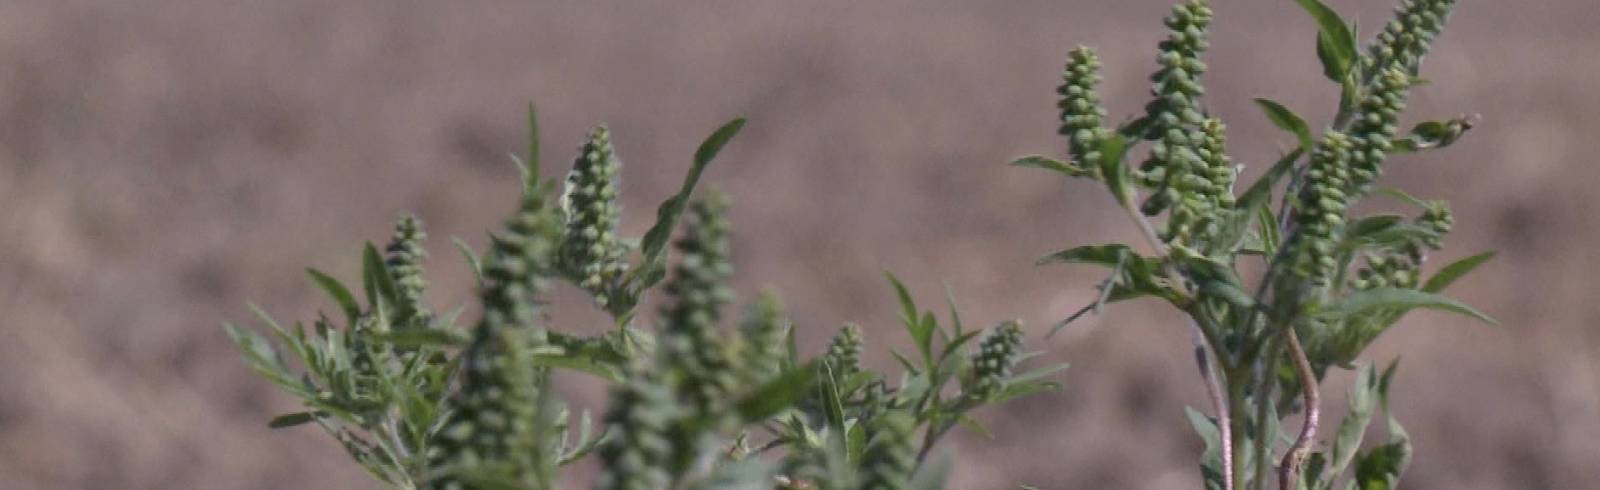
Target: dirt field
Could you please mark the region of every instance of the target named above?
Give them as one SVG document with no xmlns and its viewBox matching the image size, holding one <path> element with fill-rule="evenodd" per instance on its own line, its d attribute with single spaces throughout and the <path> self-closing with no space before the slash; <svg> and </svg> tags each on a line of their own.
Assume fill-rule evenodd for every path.
<svg viewBox="0 0 1600 490">
<path fill-rule="evenodd" d="M 543 116 L 547 172 L 561 171 L 589 125 L 609 122 L 626 166 L 625 228 L 640 235 L 681 175 L 699 138 L 734 115 L 752 120 L 708 175 L 708 183 L 734 196 L 739 291 L 745 299 L 768 285 L 782 292 L 813 350 L 844 320 L 866 324 L 875 364 L 891 363 L 883 347 L 903 344 L 882 270 L 893 270 L 931 302 L 948 282 L 971 322 L 1023 318 L 1032 337 L 1091 297 L 1099 271 L 1077 267 L 1034 268 L 1032 259 L 1055 248 L 1135 237 L 1100 189 L 1002 165 L 1015 155 L 1064 151 L 1055 134 L 1054 88 L 1066 50 L 1083 43 L 1101 48 L 1107 69 L 1106 98 L 1115 119 L 1140 109 L 1168 1 L 864 2 L 466 2 L 277 0 L 273 2 L 18 0 L 0 2 L 0 454 L 0 489 L 225 489 L 378 488 L 313 428 L 270 432 L 264 420 L 296 405 L 245 370 L 218 324 L 249 319 L 248 300 L 288 320 L 328 309 L 300 271 L 309 265 L 353 279 L 361 243 L 384 240 L 392 217 L 413 210 L 430 224 L 435 305 L 466 302 L 467 272 L 447 241 L 457 235 L 477 243 L 515 205 L 515 172 L 505 155 L 523 148 L 523 104 L 536 100 Z M 1415 489 L 1587 488 L 1600 479 L 1600 349 L 1595 196 L 1600 4 L 1590 0 L 1537 2 L 1465 1 L 1423 72 L 1432 82 L 1413 97 L 1413 119 L 1481 113 L 1482 124 L 1454 149 L 1393 162 L 1386 182 L 1455 203 L 1457 226 L 1439 260 L 1496 248 L 1502 255 L 1454 293 L 1504 321 L 1498 330 L 1441 314 L 1416 314 L 1379 342 L 1374 360 L 1404 355 L 1394 406 L 1419 450 L 1405 482 Z M 1048 358 L 1072 362 L 1063 391 L 980 413 L 999 440 L 964 434 L 950 444 L 960 462 L 956 489 L 1196 488 L 1199 441 L 1189 432 L 1181 407 L 1203 403 L 1181 323 L 1155 303 L 1129 303 L 1048 341 Z M 1292 2 L 1219 2 L 1208 80 L 1210 108 L 1230 122 L 1235 156 L 1255 173 L 1291 139 L 1272 128 L 1249 99 L 1266 95 L 1325 122 L 1337 97 L 1311 54 L 1314 27 Z M 1387 1 L 1330 1 L 1372 33 L 1387 17 Z M 594 408 L 601 394 L 588 379 L 564 380 L 574 401 Z M 566 297 L 565 325 L 597 325 L 598 317 Z M 1328 389 L 1341 395 L 1346 373 Z"/>
</svg>

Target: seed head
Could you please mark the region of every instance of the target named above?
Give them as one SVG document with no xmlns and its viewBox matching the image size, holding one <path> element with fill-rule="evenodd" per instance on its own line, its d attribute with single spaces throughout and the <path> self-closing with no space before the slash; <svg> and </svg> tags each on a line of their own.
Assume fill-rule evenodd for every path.
<svg viewBox="0 0 1600 490">
<path fill-rule="evenodd" d="M 1061 125 L 1058 133 L 1068 137 L 1069 151 L 1075 164 L 1084 171 L 1084 175 L 1101 178 L 1099 165 L 1101 144 L 1108 130 L 1104 127 L 1105 108 L 1101 104 L 1096 89 L 1101 79 L 1099 74 L 1100 62 L 1095 52 L 1088 47 L 1079 47 L 1069 53 L 1067 64 L 1063 72 L 1063 84 L 1058 89 Z"/>
<path fill-rule="evenodd" d="M 565 229 L 559 261 L 563 274 L 589 292 L 599 306 L 606 307 L 628 266 L 623 258 L 628 252 L 617 236 L 621 209 L 617 202 L 620 162 L 614 152 L 607 127 L 602 125 L 595 128 L 581 148 L 566 181 L 566 188 L 562 198 L 562 206 L 565 213 Z"/>
<path fill-rule="evenodd" d="M 1377 36 L 1375 43 L 1369 47 L 1369 63 L 1374 70 L 1379 71 L 1396 68 L 1412 75 L 1417 74 L 1422 60 L 1429 50 L 1433 40 L 1443 29 L 1450 14 L 1458 0 L 1405 0 L 1396 8 L 1394 17 Z"/>
<path fill-rule="evenodd" d="M 973 367 L 973 378 L 976 393 L 983 397 L 993 396 L 1003 388 L 1004 382 L 1010 375 L 1018 357 L 1022 353 L 1023 335 L 1020 324 L 1015 321 L 1009 321 L 991 330 L 982 340 L 977 351 L 973 353 L 970 359 Z"/>
<path fill-rule="evenodd" d="M 674 244 L 682 258 L 665 290 L 670 297 L 661 309 L 662 323 L 661 344 L 669 362 L 681 372 L 682 378 L 677 385 L 680 396 L 703 413 L 716 412 L 727 400 L 727 395 L 737 384 L 736 359 L 720 328 L 723 307 L 732 301 L 733 295 L 725 283 L 733 271 L 729 256 L 729 225 L 724 216 L 728 203 L 720 194 L 710 193 L 707 197 L 691 204 L 686 225 L 687 233 Z"/>
<path fill-rule="evenodd" d="M 862 458 L 862 490 L 898 490 L 906 488 L 916 464 L 916 457 L 913 442 L 916 422 L 911 415 L 901 411 L 888 411 L 874 418 L 868 428 L 868 442 Z"/>
<path fill-rule="evenodd" d="M 422 264 L 428 255 L 421 244 L 426 237 L 421 220 L 413 215 L 406 215 L 398 219 L 395 225 L 394 235 L 385 248 L 385 259 L 386 267 L 397 287 L 399 295 L 399 302 L 393 324 L 398 328 L 426 327 L 431 319 L 431 312 L 423 301 L 423 296 L 428 285 Z"/>
<path fill-rule="evenodd" d="M 838 379 L 843 379 L 860 371 L 861 367 L 860 357 L 864 346 L 864 341 L 860 327 L 854 324 L 846 324 L 832 339 L 823 358 Z"/>
</svg>

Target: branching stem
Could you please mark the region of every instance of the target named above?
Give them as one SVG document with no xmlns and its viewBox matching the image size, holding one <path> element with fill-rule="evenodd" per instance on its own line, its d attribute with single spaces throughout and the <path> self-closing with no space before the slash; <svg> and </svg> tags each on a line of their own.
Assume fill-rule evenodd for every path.
<svg viewBox="0 0 1600 490">
<path fill-rule="evenodd" d="M 1293 326 L 1286 326 L 1283 333 L 1299 379 L 1302 385 L 1306 412 L 1304 424 L 1298 437 L 1285 456 L 1280 466 L 1280 488 L 1284 490 L 1292 490 L 1300 466 L 1308 454 L 1318 428 L 1319 408 L 1319 396 L 1317 382 L 1315 375 Z"/>
</svg>

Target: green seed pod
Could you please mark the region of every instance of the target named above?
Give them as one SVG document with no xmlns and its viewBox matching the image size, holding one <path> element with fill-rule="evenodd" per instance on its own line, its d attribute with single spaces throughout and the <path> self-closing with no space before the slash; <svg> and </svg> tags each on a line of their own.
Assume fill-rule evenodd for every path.
<svg viewBox="0 0 1600 490">
<path fill-rule="evenodd" d="M 612 388 L 605 420 L 610 436 L 598 451 L 604 470 L 596 482 L 595 488 L 599 490 L 654 490 L 666 488 L 671 481 L 675 447 L 670 435 L 673 422 L 680 414 L 674 401 L 672 389 L 659 378 L 659 372 L 637 362 L 628 372 L 623 383 Z"/>
<path fill-rule="evenodd" d="M 1016 321 L 1009 321 L 994 328 L 981 340 L 978 350 L 971 355 L 972 374 L 975 394 L 981 397 L 986 398 L 998 393 L 1004 386 L 1005 380 L 1010 377 L 1018 356 L 1022 353 L 1023 333 L 1020 324 Z"/>
<path fill-rule="evenodd" d="M 873 419 L 868 429 L 868 442 L 862 458 L 861 490 L 900 490 L 906 488 L 916 465 L 916 452 L 913 441 L 916 427 L 914 417 L 902 411 L 889 411 Z"/>
<path fill-rule="evenodd" d="M 428 326 L 432 313 L 422 300 L 428 284 L 421 264 L 428 255 L 421 243 L 426 237 L 421 220 L 412 214 L 397 219 L 393 237 L 385 248 L 385 264 L 399 292 L 399 303 L 396 307 L 396 315 L 392 322 L 396 328 L 419 328 Z"/>
<path fill-rule="evenodd" d="M 1398 68 L 1390 68 L 1379 74 L 1365 96 L 1361 98 L 1358 114 L 1348 132 L 1355 144 L 1352 153 L 1352 165 L 1355 172 L 1348 188 L 1351 194 L 1358 196 L 1366 194 L 1381 174 L 1386 154 L 1392 149 L 1392 142 L 1396 136 L 1398 119 L 1404 108 L 1404 101 L 1410 88 L 1414 82 L 1411 76 Z"/>
<path fill-rule="evenodd" d="M 450 399 L 451 415 L 432 443 L 429 460 L 436 476 L 428 482 L 431 489 L 469 489 L 463 477 L 484 476 L 521 482 L 534 480 L 532 458 L 540 450 L 532 429 L 540 386 L 539 370 L 533 365 L 532 350 L 547 343 L 545 330 L 536 324 L 534 295 L 542 292 L 549 277 L 555 276 L 554 259 L 561 224 L 553 209 L 545 204 L 546 186 L 535 187 L 524 197 L 521 210 L 507 222 L 505 235 L 495 237 L 484 270 L 486 286 L 480 293 L 485 313 L 464 356 L 461 389 Z"/>
<path fill-rule="evenodd" d="M 860 357 L 864 346 L 864 340 L 860 327 L 854 324 L 846 324 L 832 339 L 823 358 L 824 362 L 830 367 L 836 379 L 842 380 L 861 371 Z"/>
<path fill-rule="evenodd" d="M 1107 133 L 1104 123 L 1106 112 L 1099 99 L 1096 88 L 1101 80 L 1099 73 L 1100 62 L 1095 52 L 1088 47 L 1080 47 L 1070 52 L 1063 74 L 1063 84 L 1058 89 L 1061 126 L 1058 133 L 1069 138 L 1069 153 L 1078 167 L 1084 170 L 1086 175 L 1097 179 L 1101 178 L 1099 149 Z"/>
<path fill-rule="evenodd" d="M 607 307 L 627 267 L 624 258 L 628 249 L 619 241 L 617 232 L 621 211 L 617 199 L 621 164 L 614 152 L 607 127 L 601 124 L 590 133 L 567 177 L 562 202 L 565 219 L 565 231 L 560 253 L 559 264 L 564 275 L 589 292 L 598 306 Z"/>
<path fill-rule="evenodd" d="M 1350 165 L 1352 140 L 1339 131 L 1329 131 L 1313 152 L 1307 180 L 1301 187 L 1299 199 L 1303 205 L 1295 209 L 1294 220 L 1296 227 L 1290 239 L 1292 257 L 1290 267 L 1296 277 L 1306 280 L 1315 286 L 1326 286 L 1331 280 L 1339 263 L 1331 255 L 1337 243 L 1348 204 L 1344 190 L 1349 187 L 1348 181 L 1338 176 L 1347 174 L 1343 169 Z"/>
<path fill-rule="evenodd" d="M 728 395 L 738 383 L 736 358 L 720 327 L 723 307 L 732 301 L 732 293 L 725 283 L 733 271 L 729 256 L 729 225 L 724 216 L 728 202 L 719 194 L 710 192 L 707 198 L 691 203 L 686 224 L 687 233 L 674 244 L 682 258 L 665 289 L 669 297 L 661 309 L 662 325 L 659 341 L 668 361 L 683 376 L 676 384 L 680 396 L 702 414 L 717 413 L 728 400 Z"/>
<path fill-rule="evenodd" d="M 745 367 L 744 372 L 751 382 L 759 384 L 771 379 L 777 375 L 787 354 L 787 333 L 788 327 L 783 305 L 774 294 L 768 292 L 761 295 L 747 310 L 741 323 L 741 331 L 744 342 L 743 356 Z"/>
<path fill-rule="evenodd" d="M 1169 38 L 1160 44 L 1157 59 L 1160 69 L 1151 76 L 1153 101 L 1146 106 L 1147 118 L 1152 121 L 1143 137 L 1153 141 L 1151 153 L 1141 165 L 1136 175 L 1139 183 L 1156 191 L 1140 208 L 1147 215 L 1156 215 L 1181 201 L 1182 196 L 1161 195 L 1180 190 L 1181 184 L 1192 175 L 1207 173 L 1198 146 L 1204 137 L 1197 128 L 1206 120 L 1199 100 L 1205 93 L 1198 79 L 1206 69 L 1198 57 L 1208 48 L 1207 31 L 1213 14 L 1206 0 L 1192 0 L 1176 7 L 1164 21 L 1170 32 Z M 1164 239 L 1171 241 L 1178 238 L 1173 231 L 1193 223 L 1179 223 L 1164 232 Z"/>
<path fill-rule="evenodd" d="M 1427 248 L 1436 250 L 1440 248 L 1442 239 L 1446 235 L 1451 231 L 1454 222 L 1453 215 L 1447 203 L 1442 201 L 1431 202 L 1425 212 L 1416 218 L 1415 223 L 1434 232 L 1435 236 L 1425 237 L 1422 242 Z"/>
<path fill-rule="evenodd" d="M 1398 68 L 1412 75 L 1417 74 L 1420 64 L 1430 48 L 1432 40 L 1441 32 L 1458 0 L 1404 0 L 1396 9 L 1394 19 L 1388 23 L 1368 50 L 1368 63 L 1374 73 L 1391 68 Z"/>
</svg>

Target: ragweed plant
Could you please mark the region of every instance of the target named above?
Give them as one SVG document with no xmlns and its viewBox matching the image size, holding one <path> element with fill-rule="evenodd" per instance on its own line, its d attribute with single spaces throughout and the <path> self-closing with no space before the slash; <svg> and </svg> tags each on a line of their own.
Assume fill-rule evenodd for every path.
<svg viewBox="0 0 1600 490">
<path fill-rule="evenodd" d="M 375 478 L 395 488 L 443 490 L 572 488 L 559 477 L 564 466 L 593 455 L 602 470 L 593 486 L 601 490 L 780 488 L 829 490 L 942 488 L 946 459 L 929 457 L 935 444 L 959 423 L 979 428 L 969 414 L 973 409 L 1056 387 L 1049 377 L 1064 365 L 1016 372 L 1024 356 L 1020 324 L 1012 320 L 992 329 L 967 330 L 952 303 L 946 325 L 917 307 L 904 287 L 889 276 L 916 353 L 896 356 L 903 370 L 890 376 L 862 363 L 865 341 L 861 327 L 847 326 L 816 356 L 802 356 L 781 302 L 769 292 L 751 303 L 737 323 L 726 316 L 736 300 L 727 283 L 733 272 L 727 199 L 717 193 L 693 197 L 701 173 L 744 123 L 740 119 L 721 127 L 699 147 L 681 190 L 659 206 L 656 223 L 639 239 L 618 237 L 620 164 L 604 125 L 589 134 L 561 188 L 540 176 L 539 143 L 531 109 L 530 149 L 519 165 L 523 175 L 519 206 L 482 254 L 456 239 L 477 281 L 480 315 L 469 329 L 457 327 L 460 310 L 439 316 L 426 303 L 422 221 L 409 215 L 397 221 L 393 241 L 381 250 L 368 244 L 362 258 L 362 301 L 337 279 L 314 269 L 308 273 L 343 312 L 342 321 L 319 316 L 312 329 L 284 327 L 257 311 L 277 342 L 250 330 L 226 325 L 251 367 L 303 402 L 306 410 L 274 418 L 273 428 L 313 423 L 328 433 Z M 586 336 L 550 323 L 546 295 L 562 281 L 590 295 L 594 305 L 616 321 L 601 334 Z M 598 421 L 563 402 L 550 380 L 561 372 L 585 373 L 610 385 L 610 400 Z M 652 325 L 636 314 L 645 294 L 659 286 L 665 294 Z"/>
<path fill-rule="evenodd" d="M 1360 448 L 1375 407 L 1387 409 L 1395 363 L 1381 370 L 1359 359 L 1366 347 L 1412 309 L 1425 308 L 1455 312 L 1492 323 L 1490 317 L 1438 293 L 1492 256 L 1484 253 L 1450 263 L 1423 280 L 1422 268 L 1429 252 L 1437 250 L 1454 222 L 1445 202 L 1417 200 L 1398 190 L 1379 187 L 1383 168 L 1393 156 L 1448 146 L 1472 127 L 1470 118 L 1423 122 L 1404 135 L 1398 130 L 1410 91 L 1421 85 L 1420 64 L 1456 2 L 1452 0 L 1404 0 L 1382 32 L 1363 49 L 1352 25 L 1318 0 L 1297 0 L 1319 25 L 1316 50 L 1326 75 L 1339 89 L 1337 115 L 1317 136 L 1298 114 L 1269 99 L 1255 99 L 1273 123 L 1293 135 L 1298 144 L 1242 191 L 1233 185 L 1242 168 L 1229 156 L 1221 122 L 1206 111 L 1200 77 L 1213 11 L 1205 0 L 1192 0 L 1175 7 L 1164 22 L 1170 33 L 1159 45 L 1150 101 L 1142 116 L 1117 127 L 1103 126 L 1106 110 L 1098 104 L 1099 63 L 1092 49 L 1081 47 L 1069 52 L 1060 90 L 1061 133 L 1067 137 L 1067 161 L 1032 155 L 1012 162 L 1102 183 L 1146 238 L 1146 253 L 1129 244 L 1080 246 L 1048 255 L 1040 263 L 1088 263 L 1112 269 L 1097 300 L 1060 323 L 1057 328 L 1109 303 L 1144 297 L 1162 299 L 1186 314 L 1201 377 L 1208 391 L 1211 416 L 1190 410 L 1194 427 L 1207 444 L 1201 467 L 1207 489 L 1267 488 L 1274 471 L 1281 489 L 1394 488 L 1411 455 L 1409 438 L 1393 417 L 1388 417 L 1388 441 L 1362 452 Z M 1317 445 L 1321 396 L 1318 386 L 1332 368 L 1355 370 L 1355 382 L 1347 398 L 1350 409 L 1327 445 Z M 1364 197 L 1389 196 L 1422 209 L 1414 219 L 1390 214 L 1358 215 L 1351 210 Z M 1127 164 L 1128 155 L 1141 142 L 1149 142 L 1149 154 L 1137 168 Z M 1303 414 L 1292 438 L 1283 427 L 1287 416 Z M 1263 272 L 1248 283 L 1243 268 L 1254 260 Z"/>
</svg>

